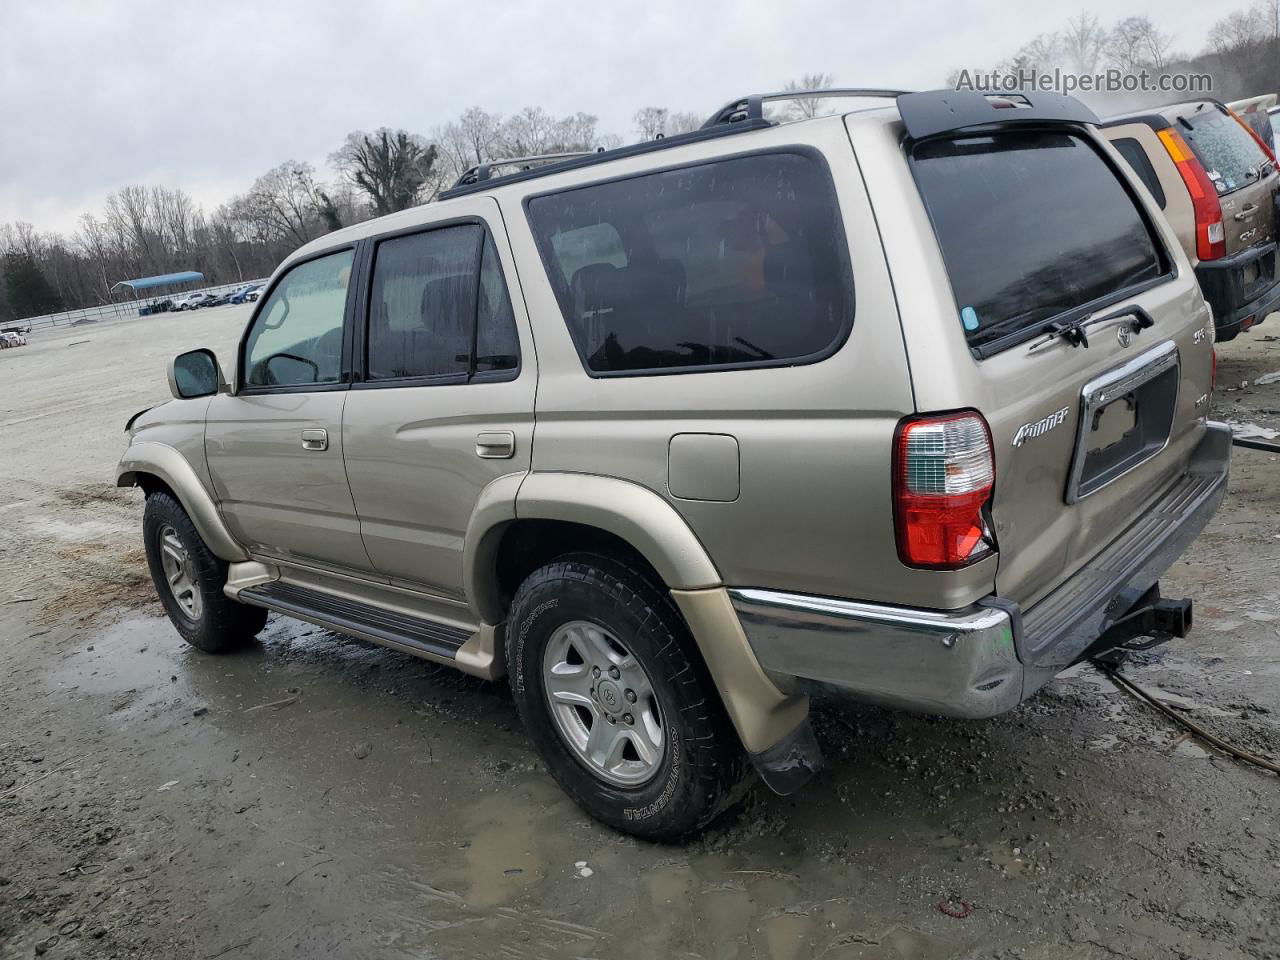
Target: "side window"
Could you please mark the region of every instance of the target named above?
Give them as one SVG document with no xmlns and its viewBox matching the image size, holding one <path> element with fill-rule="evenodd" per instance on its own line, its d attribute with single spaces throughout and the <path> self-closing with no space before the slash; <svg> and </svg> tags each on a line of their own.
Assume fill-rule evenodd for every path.
<svg viewBox="0 0 1280 960">
<path fill-rule="evenodd" d="M 477 296 L 477 265 L 484 230 L 476 225 L 463 225 L 385 240 L 377 246 L 369 304 L 367 379 L 376 380 L 468 374 Z"/>
<path fill-rule="evenodd" d="M 244 355 L 244 383 L 251 387 L 262 387 L 335 383 L 340 380 L 345 307 L 354 254 L 351 249 L 300 264 L 289 271 L 276 286 L 267 302 L 259 312 L 247 337 Z"/>
<path fill-rule="evenodd" d="M 519 367 L 519 346 L 512 306 L 493 239 L 486 235 L 482 259 L 476 337 L 475 373 L 515 370 Z"/>
<path fill-rule="evenodd" d="M 1166 208 L 1166 197 L 1156 172 L 1146 152 L 1136 138 L 1122 138 L 1115 140 L 1112 144 L 1147 187 L 1162 210 Z"/>
<path fill-rule="evenodd" d="M 853 286 L 844 233 L 829 173 L 818 160 L 800 151 L 739 157 L 591 185 L 529 200 L 527 213 L 550 281 L 581 358 L 589 372 L 607 374 L 685 371 L 812 362 L 824 358 L 842 343 L 853 321 Z"/>
</svg>

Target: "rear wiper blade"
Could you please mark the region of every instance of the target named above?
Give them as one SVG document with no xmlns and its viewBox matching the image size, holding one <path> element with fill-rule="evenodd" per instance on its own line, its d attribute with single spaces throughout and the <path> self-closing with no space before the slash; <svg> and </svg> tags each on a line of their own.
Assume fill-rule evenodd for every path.
<svg viewBox="0 0 1280 960">
<path fill-rule="evenodd" d="M 1121 318 L 1129 317 L 1132 332 L 1136 334 L 1154 325 L 1154 321 L 1145 310 L 1137 306 L 1133 306 L 1099 316 L 1090 314 L 1072 321 L 1052 321 L 1045 337 L 1031 343 L 1027 351 L 1034 351 L 1060 338 L 1075 347 L 1089 348 L 1087 329 L 1094 326 Z"/>
</svg>

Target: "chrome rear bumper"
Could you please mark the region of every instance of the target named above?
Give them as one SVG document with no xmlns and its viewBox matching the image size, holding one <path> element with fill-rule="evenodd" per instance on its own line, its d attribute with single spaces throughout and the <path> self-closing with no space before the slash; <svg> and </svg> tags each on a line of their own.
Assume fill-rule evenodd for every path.
<svg viewBox="0 0 1280 960">
<path fill-rule="evenodd" d="M 1121 534 L 1059 588 L 1025 612 L 1014 603 L 992 597 L 964 610 L 940 611 L 896 607 L 756 589 L 731 589 L 730 596 L 760 666 L 775 676 L 815 681 L 839 688 L 858 699 L 899 708 L 958 717 L 984 718 L 1009 710 L 1082 655 L 1095 639 L 1134 605 L 1185 550 L 1214 515 L 1225 494 L 1230 452 L 1230 429 L 1212 422 L 1181 476 Z"/>
</svg>

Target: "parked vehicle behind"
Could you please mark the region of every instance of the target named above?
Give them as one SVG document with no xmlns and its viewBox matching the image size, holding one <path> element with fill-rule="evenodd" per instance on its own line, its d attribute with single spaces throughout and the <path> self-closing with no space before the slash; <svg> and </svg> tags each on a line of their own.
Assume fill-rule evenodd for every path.
<svg viewBox="0 0 1280 960">
<path fill-rule="evenodd" d="M 261 285 L 253 284 L 247 284 L 238 288 L 228 295 L 228 302 L 232 304 L 239 304 L 256 300 L 257 295 L 261 288 Z M 252 300 L 250 298 L 252 294 Z"/>
<path fill-rule="evenodd" d="M 177 297 L 173 298 L 173 310 L 180 311 L 193 310 L 206 305 L 213 299 L 213 295 L 203 291 L 196 291 Z"/>
<path fill-rule="evenodd" d="M 26 345 L 27 341 L 25 336 L 20 333 L 9 331 L 0 333 L 0 348 L 16 347 Z"/>
<path fill-rule="evenodd" d="M 1211 100 L 1201 100 L 1108 119 L 1101 129 L 1139 175 L 1173 227 L 1195 271 L 1214 316 L 1217 340 L 1229 340 L 1260 322 L 1280 307 L 1280 277 L 1277 273 L 1277 225 L 1280 221 L 1280 177 L 1273 152 L 1246 123 L 1222 104 Z"/>
<path fill-rule="evenodd" d="M 770 122 L 764 104 L 796 93 L 735 100 L 696 132 L 591 155 L 473 168 L 440 201 L 334 232 L 297 250 L 274 273 L 244 332 L 228 383 L 210 350 L 181 354 L 169 367 L 172 401 L 132 417 L 116 483 L 146 491 L 143 536 L 153 581 L 178 632 L 199 649 L 221 653 L 252 638 L 273 610 L 494 680 L 509 676 L 517 710 L 553 777 L 590 814 L 620 830 L 655 839 L 685 838 L 737 803 L 755 774 L 780 794 L 797 790 L 822 764 L 807 714 L 813 684 L 884 705 L 970 719 L 1009 711 L 1069 665 L 1142 634 L 1184 635 L 1191 625 L 1190 601 L 1161 599 L 1158 580 L 1209 520 L 1225 493 L 1230 431 L 1210 421 L 1212 320 L 1176 234 L 1079 102 L 1050 94 L 990 97 L 968 92 L 825 91 L 804 96 L 873 98 L 874 108 L 794 123 Z"/>
</svg>

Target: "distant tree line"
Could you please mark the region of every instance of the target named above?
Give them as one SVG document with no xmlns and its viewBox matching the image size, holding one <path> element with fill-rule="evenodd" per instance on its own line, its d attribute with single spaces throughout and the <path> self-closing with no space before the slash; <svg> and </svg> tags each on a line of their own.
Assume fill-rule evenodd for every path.
<svg viewBox="0 0 1280 960">
<path fill-rule="evenodd" d="M 1106 27 L 1096 15 L 1083 11 L 1070 19 L 1059 29 L 1034 36 L 1009 56 L 995 64 L 992 72 L 1014 74 L 1034 69 L 1045 72 L 1057 69 L 1077 74 L 1096 74 L 1112 67 L 1133 75 L 1144 70 L 1154 76 L 1202 72 L 1214 78 L 1213 96 L 1225 102 L 1280 91 L 1280 0 L 1257 0 L 1252 6 L 1231 12 L 1212 26 L 1198 55 L 1176 50 L 1177 38 L 1161 22 L 1149 16 L 1131 16 Z M 1149 93 L 1117 99 L 1118 109 L 1160 104 L 1169 98 L 1167 94 Z M 961 73 L 957 69 L 949 75 L 947 83 L 954 86 Z"/>
<path fill-rule="evenodd" d="M 189 269 L 201 271 L 212 285 L 267 276 L 292 249 L 333 230 L 430 201 L 472 165 L 543 153 L 588 151 L 621 145 L 622 137 L 600 132 L 597 117 L 582 112 L 559 117 L 533 106 L 506 117 L 474 106 L 427 136 L 393 128 L 351 132 L 329 158 L 333 176 L 324 180 L 309 162 L 287 161 L 260 175 L 247 190 L 207 214 L 183 190 L 131 185 L 110 194 L 102 212 L 83 214 L 73 234 L 41 233 L 28 223 L 0 224 L 0 319 L 29 316 L 111 302 L 110 287 L 119 280 Z M 1096 16 L 1083 11 L 1056 31 L 1036 36 L 995 68 L 1002 72 L 1034 67 L 1092 74 L 1109 65 L 1132 71 L 1211 73 L 1215 81 L 1214 95 L 1225 101 L 1280 90 L 1280 0 L 1259 0 L 1253 6 L 1228 14 L 1212 27 L 1203 53 L 1193 57 L 1174 51 L 1175 36 L 1149 17 L 1129 17 L 1105 28 Z M 697 130 L 706 115 L 647 105 L 633 115 L 634 134 L 643 140 Z M 780 105 L 774 115 L 799 120 L 826 112 L 828 103 L 813 98 Z M 785 85 L 792 91 L 832 86 L 832 75 L 814 72 Z"/>
</svg>

